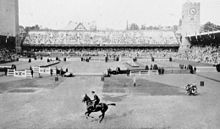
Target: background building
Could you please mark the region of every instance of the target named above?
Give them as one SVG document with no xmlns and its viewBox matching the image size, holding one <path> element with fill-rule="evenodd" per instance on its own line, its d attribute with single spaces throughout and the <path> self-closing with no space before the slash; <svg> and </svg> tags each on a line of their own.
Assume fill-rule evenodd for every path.
<svg viewBox="0 0 220 129">
<path fill-rule="evenodd" d="M 182 11 L 182 16 L 180 29 L 182 30 L 180 30 L 182 37 L 182 41 L 181 48 L 186 48 L 188 47 L 190 43 L 189 42 L 185 37 L 188 35 L 195 35 L 199 33 L 200 31 L 200 3 L 196 2 L 195 3 L 193 2 L 185 2 L 187 3 L 183 4 Z"/>
</svg>

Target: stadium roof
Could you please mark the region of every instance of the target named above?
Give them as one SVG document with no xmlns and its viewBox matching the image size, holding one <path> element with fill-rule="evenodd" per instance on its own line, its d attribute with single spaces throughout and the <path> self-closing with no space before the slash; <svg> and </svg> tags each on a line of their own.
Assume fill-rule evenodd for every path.
<svg viewBox="0 0 220 129">
<path fill-rule="evenodd" d="M 116 48 L 179 48 L 180 45 L 178 44 L 101 44 L 103 45 L 99 44 L 23 44 L 23 46 L 30 47 L 69 47 L 76 48 L 89 47 L 93 48 L 91 47 L 100 48 L 110 48 L 108 47 L 113 48 L 111 47 Z"/>
<path fill-rule="evenodd" d="M 62 29 L 60 30 L 70 30 L 83 31 L 87 31 L 96 29 L 96 26 L 94 22 L 87 22 L 89 23 L 79 22 L 69 21 L 69 23 Z"/>
<path fill-rule="evenodd" d="M 220 45 L 220 31 L 213 31 L 211 32 L 207 32 L 201 33 L 197 35 L 197 34 L 193 35 L 189 35 L 185 37 L 190 41 L 192 45 Z"/>
<path fill-rule="evenodd" d="M 75 28 L 74 30 L 81 31 L 86 31 L 87 30 L 85 26 L 81 23 L 79 23 Z"/>
<path fill-rule="evenodd" d="M 187 37 L 198 36 L 203 35 L 207 35 L 220 33 L 220 30 L 218 30 L 216 31 L 206 32 L 200 33 L 197 35 L 198 34 L 192 35 L 187 35 Z"/>
</svg>

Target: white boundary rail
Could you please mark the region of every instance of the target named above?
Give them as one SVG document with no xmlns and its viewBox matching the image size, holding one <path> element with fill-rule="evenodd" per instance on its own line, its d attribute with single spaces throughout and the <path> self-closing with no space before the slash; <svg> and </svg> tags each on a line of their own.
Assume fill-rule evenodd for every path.
<svg viewBox="0 0 220 129">
<path fill-rule="evenodd" d="M 15 69 L 7 69 L 7 76 L 14 76 L 15 72 Z"/>
<path fill-rule="evenodd" d="M 32 77 L 31 72 L 31 70 L 17 70 L 17 71 L 14 69 L 7 69 L 7 76 L 20 77 Z M 32 67 L 32 68 L 35 73 L 46 74 L 50 74 L 51 67 L 50 69 L 50 67 L 44 68 L 36 67 Z"/>
<path fill-rule="evenodd" d="M 158 70 L 146 70 L 132 71 L 131 69 L 130 74 L 131 75 L 158 75 Z"/>
</svg>

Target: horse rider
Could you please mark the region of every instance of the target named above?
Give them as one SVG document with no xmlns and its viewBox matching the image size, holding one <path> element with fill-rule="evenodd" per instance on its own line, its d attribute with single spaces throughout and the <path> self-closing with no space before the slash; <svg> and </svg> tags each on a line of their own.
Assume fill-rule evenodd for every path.
<svg viewBox="0 0 220 129">
<path fill-rule="evenodd" d="M 99 97 L 95 94 L 95 91 L 92 91 L 92 96 L 93 94 L 94 98 L 92 101 L 94 101 L 93 104 L 94 110 L 96 107 L 96 105 L 98 105 L 100 101 Z"/>
<path fill-rule="evenodd" d="M 192 84 L 187 84 L 187 86 L 185 88 L 188 94 L 196 94 L 197 90 L 196 83 L 190 83 Z"/>
</svg>

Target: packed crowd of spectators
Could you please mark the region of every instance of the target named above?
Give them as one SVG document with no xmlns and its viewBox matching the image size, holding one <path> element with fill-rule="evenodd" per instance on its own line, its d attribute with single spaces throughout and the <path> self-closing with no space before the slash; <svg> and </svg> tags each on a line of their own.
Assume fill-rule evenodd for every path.
<svg viewBox="0 0 220 129">
<path fill-rule="evenodd" d="M 134 48 L 136 49 L 130 48 L 80 48 L 58 49 L 54 49 L 50 48 L 52 49 L 36 50 L 34 51 L 36 55 L 48 55 L 52 56 L 56 55 L 69 56 L 98 56 L 115 55 L 119 55 L 122 57 L 128 57 L 135 58 L 133 57 L 142 58 L 152 58 L 150 57 L 159 58 L 168 58 L 172 56 L 177 53 L 176 50 L 172 49 L 150 49 L 138 48 L 140 49 Z"/>
<path fill-rule="evenodd" d="M 100 44 L 98 45 L 105 44 L 179 44 L 173 32 L 169 31 L 153 30 L 146 30 L 144 31 L 98 31 L 94 32 L 86 31 L 30 31 L 23 44 L 35 44 L 39 45 L 44 44 L 77 44 Z M 35 50 L 35 52 L 42 53 L 46 55 L 57 56 L 67 55 L 78 56 L 98 56 L 113 55 L 117 55 L 129 57 L 139 57 L 152 58 L 150 57 L 159 58 L 170 58 L 170 57 L 183 60 L 190 60 L 203 63 L 216 64 L 220 63 L 220 54 L 219 56 L 220 51 L 218 47 L 210 45 L 206 46 L 193 45 L 190 49 L 185 52 L 176 52 L 179 50 L 165 49 L 160 48 L 156 49 L 146 49 L 142 48 L 140 49 L 134 48 L 136 49 L 128 48 L 112 48 L 104 49 L 100 48 L 90 49 L 80 48 L 74 49 L 76 48 L 62 49 L 55 49 L 51 48 L 42 50 Z"/>
<path fill-rule="evenodd" d="M 123 57 L 128 57 L 135 58 L 133 57 L 143 58 L 141 57 L 148 58 L 154 57 L 157 58 L 169 58 L 171 53 L 174 53 L 169 50 L 155 49 L 151 50 L 153 49 L 138 49 L 126 48 L 122 48 L 120 49 L 107 49 L 92 50 L 88 51 L 87 49 L 77 50 L 71 50 L 70 55 L 73 54 L 80 56 L 80 55 L 87 56 L 98 56 L 115 55 L 119 55 Z"/>
<path fill-rule="evenodd" d="M 193 61 L 215 65 L 220 63 L 220 48 L 215 46 L 192 46 L 189 50 L 183 53 L 179 53 L 174 56 L 180 59 L 188 60 Z"/>
<path fill-rule="evenodd" d="M 83 32 L 77 31 L 30 31 L 24 42 L 24 44 L 74 44 L 124 44 L 178 44 L 177 40 L 174 34 L 175 33 L 171 31 L 151 30 L 147 30 L 143 31 L 101 31 L 91 32 L 87 31 Z"/>
<path fill-rule="evenodd" d="M 0 62 L 5 62 L 15 60 L 17 56 L 15 53 L 15 51 L 4 48 L 0 48 Z"/>
<path fill-rule="evenodd" d="M 128 57 L 135 58 L 133 57 L 142 58 L 150 58 L 154 57 L 155 58 L 162 59 L 166 58 L 167 59 L 171 57 L 174 59 L 186 60 L 199 62 L 202 63 L 206 63 L 210 64 L 215 65 L 220 63 L 220 48 L 211 46 L 192 46 L 191 48 L 184 52 L 178 52 L 178 50 L 174 49 L 170 49 L 156 48 L 152 49 L 140 48 L 139 49 L 135 48 L 79 48 L 59 49 L 52 49 L 54 48 L 39 50 L 35 50 L 35 53 L 46 55 L 55 56 L 98 56 L 115 55 L 119 55 L 122 57 Z"/>
</svg>

